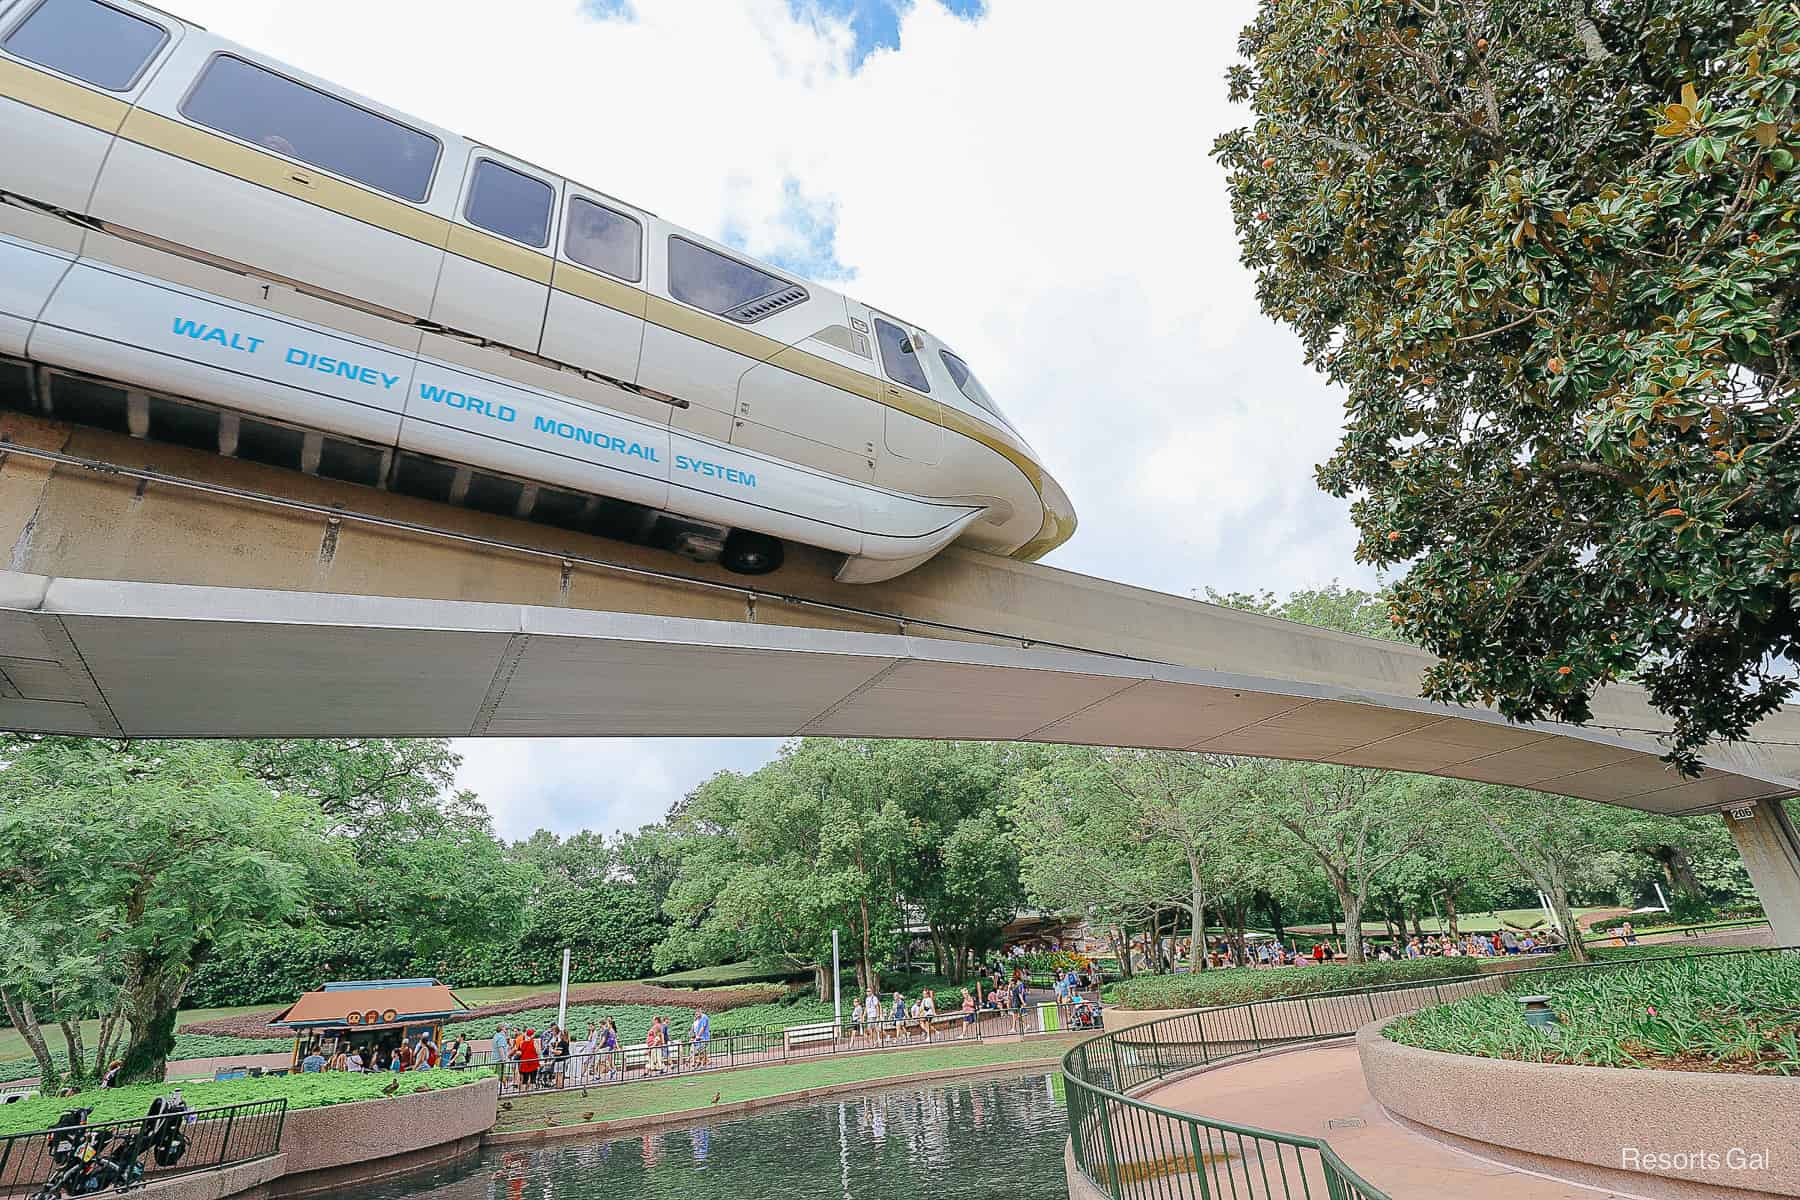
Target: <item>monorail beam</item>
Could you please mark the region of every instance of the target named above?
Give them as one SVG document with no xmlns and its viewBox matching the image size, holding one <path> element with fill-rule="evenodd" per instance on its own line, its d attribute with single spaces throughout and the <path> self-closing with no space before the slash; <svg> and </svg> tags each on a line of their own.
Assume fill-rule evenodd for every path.
<svg viewBox="0 0 1800 1200">
<path fill-rule="evenodd" d="M 0 532 L 10 569 L 42 576 L 361 596 L 500 603 L 832 631 L 894 634 L 1022 648 L 1065 649 L 1263 679 L 1352 697 L 1413 699 L 1429 656 L 1412 647 L 1345 635 L 1031 564 L 952 550 L 894 582 L 856 587 L 835 582 L 833 557 L 797 547 L 777 575 L 752 580 L 656 550 L 235 459 L 14 413 L 2 413 L 0 434 L 17 449 L 0 460 Z M 1721 748 L 1711 761 L 1769 776 L 1800 777 L 1800 714 L 1784 709 L 1757 729 L 1760 745 Z M 1596 697 L 1596 731 L 1640 739 L 1663 724 L 1638 691 L 1615 687 Z M 1434 763 L 1392 748 L 1350 752 L 1345 761 L 1432 771 Z M 118 466 L 118 474 L 29 457 L 32 450 Z M 1308 744 L 1294 742 L 1285 752 L 1304 758 Z M 1285 745 L 1273 738 L 1263 749 L 1283 754 Z"/>
</svg>

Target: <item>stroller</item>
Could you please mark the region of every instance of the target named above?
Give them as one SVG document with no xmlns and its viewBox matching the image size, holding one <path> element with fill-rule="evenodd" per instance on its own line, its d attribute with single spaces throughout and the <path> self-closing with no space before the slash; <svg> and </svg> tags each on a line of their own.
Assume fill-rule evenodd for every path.
<svg viewBox="0 0 1800 1200">
<path fill-rule="evenodd" d="M 1099 1007 L 1089 1000 L 1083 999 L 1076 1003 L 1069 1028 L 1083 1030 L 1098 1030 L 1104 1027 Z"/>
<path fill-rule="evenodd" d="M 142 1158 L 148 1151 L 159 1166 L 172 1167 L 188 1150 L 183 1126 L 190 1111 L 178 1091 L 152 1101 L 146 1120 L 117 1133 L 105 1127 L 89 1129 L 85 1126 L 92 1108 L 71 1109 L 63 1114 L 49 1134 L 49 1151 L 53 1167 L 51 1175 L 30 1200 L 48 1200 L 92 1194 L 111 1189 L 123 1192 L 143 1185 L 145 1170 Z"/>
</svg>

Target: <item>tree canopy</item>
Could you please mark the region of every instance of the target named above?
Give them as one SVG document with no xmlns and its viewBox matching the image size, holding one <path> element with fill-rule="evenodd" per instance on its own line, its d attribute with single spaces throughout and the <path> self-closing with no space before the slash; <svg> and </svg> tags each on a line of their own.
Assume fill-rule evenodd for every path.
<svg viewBox="0 0 1800 1200">
<path fill-rule="evenodd" d="M 1596 687 L 1635 676 L 1674 723 L 1671 759 L 1688 771 L 1709 739 L 1742 737 L 1796 687 L 1790 670 L 1800 629 L 1800 407 L 1793 358 L 1800 332 L 1797 148 L 1800 144 L 1800 10 L 1788 0 L 1491 0 L 1267 0 L 1242 36 L 1229 92 L 1255 119 L 1218 139 L 1240 241 L 1264 310 L 1297 331 L 1309 361 L 1347 392 L 1344 438 L 1317 476 L 1327 492 L 1352 499 L 1362 561 L 1406 570 L 1393 592 L 1393 620 L 1442 659 L 1423 682 L 1434 700 L 1492 703 L 1511 718 L 1587 722 Z"/>
</svg>

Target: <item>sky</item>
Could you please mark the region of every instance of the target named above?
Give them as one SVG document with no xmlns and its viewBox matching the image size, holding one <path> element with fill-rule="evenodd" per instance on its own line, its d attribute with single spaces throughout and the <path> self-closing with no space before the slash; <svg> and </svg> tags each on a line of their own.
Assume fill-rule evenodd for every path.
<svg viewBox="0 0 1800 1200">
<path fill-rule="evenodd" d="M 1226 103 L 1224 76 L 1252 0 L 643 0 L 233 0 L 163 0 L 214 31 L 398 108 L 539 163 L 922 324 L 962 352 L 1072 497 L 1081 528 L 1048 564 L 1175 593 L 1374 582 L 1350 557 L 1355 538 L 1343 505 L 1316 490 L 1312 467 L 1331 453 L 1342 400 L 1301 362 L 1297 340 L 1257 312 L 1251 275 L 1239 264 L 1222 172 L 1208 155 L 1215 135 L 1245 119 Z M 461 741 L 462 783 L 483 796 L 504 835 L 637 828 L 718 769 L 752 770 L 779 746 L 770 740 Z"/>
</svg>

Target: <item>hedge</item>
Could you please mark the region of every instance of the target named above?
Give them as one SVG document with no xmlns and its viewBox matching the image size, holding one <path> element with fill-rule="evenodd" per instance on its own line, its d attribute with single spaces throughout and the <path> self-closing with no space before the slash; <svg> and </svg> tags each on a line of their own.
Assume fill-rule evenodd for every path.
<svg viewBox="0 0 1800 1200">
<path fill-rule="evenodd" d="M 1745 919 L 1758 919 L 1766 917 L 1761 905 L 1723 907 L 1695 916 L 1684 915 L 1674 912 L 1635 913 L 1594 922 L 1587 931 L 1592 935 L 1612 933 L 1629 920 L 1636 932 L 1665 927 L 1696 925 Z"/>
<path fill-rule="evenodd" d="M 1339 964 L 1269 968 L 1217 968 L 1191 974 L 1140 975 L 1109 986 L 1106 999 L 1127 1009 L 1189 1009 L 1389 984 L 1463 977 L 1478 974 L 1480 958 L 1452 957 L 1365 963 L 1361 965 Z"/>
<path fill-rule="evenodd" d="M 398 1094 L 469 1085 L 493 1074 L 486 1070 L 393 1073 L 326 1072 L 242 1079 L 220 1082 L 202 1081 L 179 1085 L 184 1101 L 195 1110 L 286 1097 L 290 1111 L 381 1098 L 385 1089 L 399 1080 Z M 94 1089 L 69 1098 L 40 1097 L 0 1107 L 0 1134 L 48 1129 L 63 1112 L 76 1107 L 93 1106 L 90 1123 L 145 1117 L 152 1099 L 176 1089 L 171 1084 L 136 1084 L 114 1089 Z"/>
<path fill-rule="evenodd" d="M 182 1003 L 189 1008 L 222 1008 L 286 1003 L 330 980 L 434 977 L 454 987 L 505 986 L 556 979 L 561 967 L 560 943 L 553 947 L 528 938 L 515 943 L 463 945 L 437 955 L 421 955 L 356 930 L 327 927 L 275 928 L 203 963 L 190 981 Z M 570 939 L 572 977 L 586 981 L 636 980 L 651 970 L 651 950 L 662 929 L 650 922 L 633 938 Z"/>
</svg>

